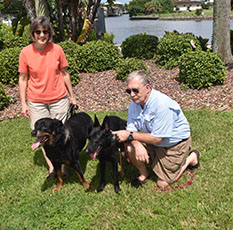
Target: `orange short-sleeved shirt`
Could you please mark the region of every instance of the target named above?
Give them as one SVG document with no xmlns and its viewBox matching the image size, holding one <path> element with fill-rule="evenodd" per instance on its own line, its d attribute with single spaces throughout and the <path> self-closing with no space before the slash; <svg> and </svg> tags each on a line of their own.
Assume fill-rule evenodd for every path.
<svg viewBox="0 0 233 230">
<path fill-rule="evenodd" d="M 19 61 L 19 67 L 18 71 L 21 73 L 28 73 L 29 78 L 28 81 L 27 93 L 27 97 L 30 101 L 40 103 L 52 103 L 57 101 L 66 96 L 67 92 L 65 84 L 63 75 L 61 69 L 68 65 L 65 55 L 61 47 L 54 43 L 49 42 L 44 50 L 38 50 L 31 44 L 23 48 L 20 54 Z"/>
</svg>

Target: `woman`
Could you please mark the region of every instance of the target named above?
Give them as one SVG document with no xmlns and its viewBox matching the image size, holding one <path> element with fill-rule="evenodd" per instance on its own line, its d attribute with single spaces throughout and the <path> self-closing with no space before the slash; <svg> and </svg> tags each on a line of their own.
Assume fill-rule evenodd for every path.
<svg viewBox="0 0 233 230">
<path fill-rule="evenodd" d="M 67 112 L 70 104 L 77 105 L 77 101 L 73 92 L 69 74 L 68 73 L 66 68 L 68 64 L 63 51 L 59 45 L 51 42 L 53 35 L 53 31 L 48 18 L 42 16 L 37 18 L 31 23 L 30 30 L 30 35 L 33 43 L 23 48 L 20 54 L 19 61 L 19 85 L 21 105 L 22 109 L 21 110 L 22 115 L 30 119 L 30 126 L 33 130 L 36 121 L 41 118 L 46 117 L 56 118 L 65 121 L 67 116 Z M 50 161 L 46 156 L 44 149 L 42 148 L 43 153 L 49 168 L 49 173 L 48 178 L 55 176 L 53 166 Z"/>
</svg>

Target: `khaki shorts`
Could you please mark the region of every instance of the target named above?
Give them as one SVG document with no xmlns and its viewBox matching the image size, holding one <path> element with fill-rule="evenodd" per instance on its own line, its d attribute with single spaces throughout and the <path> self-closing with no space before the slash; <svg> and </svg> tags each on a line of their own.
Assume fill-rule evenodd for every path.
<svg viewBox="0 0 233 230">
<path fill-rule="evenodd" d="M 152 168 L 156 175 L 161 179 L 166 182 L 170 184 L 174 182 L 177 177 L 189 154 L 191 149 L 191 138 L 190 136 L 187 140 L 183 141 L 172 147 L 166 148 L 161 147 L 157 147 L 153 145 L 150 145 L 146 144 L 147 151 L 151 158 L 152 162 Z"/>
<path fill-rule="evenodd" d="M 34 129 L 34 126 L 35 122 L 41 118 L 56 118 L 60 120 L 64 123 L 67 117 L 68 113 L 69 106 L 69 102 L 68 97 L 65 97 L 56 102 L 47 104 L 41 103 L 35 103 L 28 100 L 28 105 L 30 113 L 30 125 L 31 129 Z"/>
</svg>

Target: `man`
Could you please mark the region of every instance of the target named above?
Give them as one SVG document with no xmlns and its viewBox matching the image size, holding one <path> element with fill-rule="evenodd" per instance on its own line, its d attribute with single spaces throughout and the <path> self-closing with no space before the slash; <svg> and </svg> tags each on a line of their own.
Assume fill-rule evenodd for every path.
<svg viewBox="0 0 233 230">
<path fill-rule="evenodd" d="M 196 149 L 190 152 L 191 148 L 190 126 L 179 105 L 173 100 L 164 94 L 151 88 L 147 74 L 142 71 L 135 71 L 127 76 L 127 83 L 128 87 L 125 91 L 130 94 L 132 100 L 131 100 L 128 111 L 128 117 L 127 130 L 122 130 L 113 132 L 120 142 L 128 141 L 129 144 L 127 148 L 131 162 L 134 164 L 139 171 L 140 176 L 132 180 L 131 185 L 138 188 L 149 176 L 149 174 L 144 163 L 149 163 L 149 154 L 150 156 L 153 170 L 157 176 L 157 185 L 162 189 L 176 181 L 188 167 L 192 169 L 199 167 L 199 153 Z"/>
</svg>

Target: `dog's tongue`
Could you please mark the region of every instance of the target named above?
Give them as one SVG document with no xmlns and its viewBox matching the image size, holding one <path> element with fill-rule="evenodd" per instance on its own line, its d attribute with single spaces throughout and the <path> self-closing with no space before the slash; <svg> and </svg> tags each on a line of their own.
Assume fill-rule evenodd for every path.
<svg viewBox="0 0 233 230">
<path fill-rule="evenodd" d="M 40 144 L 41 138 L 38 138 L 32 146 L 32 150 L 35 150 L 38 146 L 39 148 Z"/>
<path fill-rule="evenodd" d="M 97 154 L 97 152 L 96 152 L 92 154 L 90 154 L 90 155 L 92 159 L 92 160 L 96 160 Z"/>
</svg>

